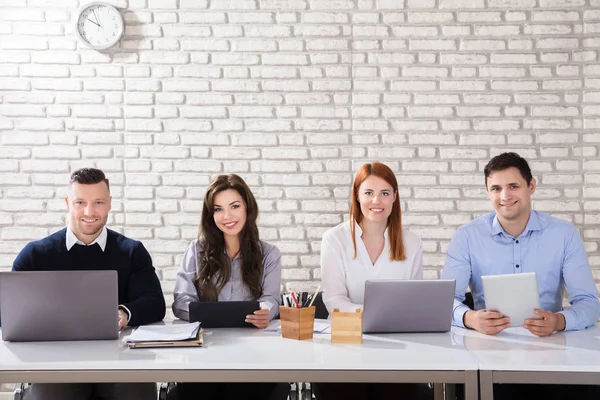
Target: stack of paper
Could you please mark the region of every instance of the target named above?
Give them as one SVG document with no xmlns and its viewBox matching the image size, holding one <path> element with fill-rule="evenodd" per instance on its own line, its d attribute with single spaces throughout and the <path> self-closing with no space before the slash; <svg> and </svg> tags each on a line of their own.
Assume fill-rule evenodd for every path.
<svg viewBox="0 0 600 400">
<path fill-rule="evenodd" d="M 313 331 L 315 333 L 322 333 L 326 334 L 330 333 L 330 320 L 322 319 L 315 319 Z M 280 320 L 274 320 L 270 322 L 268 327 L 263 330 L 266 332 L 281 332 L 281 327 Z"/>
<path fill-rule="evenodd" d="M 125 340 L 128 344 L 130 348 L 155 347 L 177 347 L 202 346 L 202 335 L 200 331 L 200 322 L 186 324 L 162 325 L 155 325 L 141 326 L 134 330 Z"/>
</svg>

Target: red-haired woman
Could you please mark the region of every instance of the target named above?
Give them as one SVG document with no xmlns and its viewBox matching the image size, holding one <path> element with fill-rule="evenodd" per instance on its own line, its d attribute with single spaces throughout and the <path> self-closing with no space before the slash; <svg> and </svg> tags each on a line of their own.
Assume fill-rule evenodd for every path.
<svg viewBox="0 0 600 400">
<path fill-rule="evenodd" d="M 352 190 L 349 222 L 345 222 L 329 230 L 323 235 L 321 247 L 321 266 L 323 294 L 323 299 L 329 313 L 336 307 L 343 311 L 351 311 L 363 307 L 365 280 L 370 279 L 422 279 L 422 243 L 418 236 L 402 228 L 401 214 L 397 180 L 391 169 L 383 163 L 374 162 L 361 167 L 355 177 Z"/>
<path fill-rule="evenodd" d="M 418 236 L 402 228 L 401 213 L 397 180 L 392 170 L 384 164 L 375 162 L 363 165 L 356 174 L 353 185 L 349 220 L 329 230 L 323 235 L 321 247 L 321 268 L 323 295 L 324 303 L 330 313 L 336 307 L 343 311 L 352 311 L 363 307 L 365 281 L 369 279 L 422 279 L 422 243 Z M 342 398 L 346 400 L 355 399 L 404 399 L 416 397 L 421 388 L 411 384 L 315 384 L 315 391 L 319 400 Z"/>
</svg>

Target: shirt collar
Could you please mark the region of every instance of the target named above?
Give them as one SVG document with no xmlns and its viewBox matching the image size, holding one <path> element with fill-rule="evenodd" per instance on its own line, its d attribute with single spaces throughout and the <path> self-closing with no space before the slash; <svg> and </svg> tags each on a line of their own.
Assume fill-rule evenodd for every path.
<svg viewBox="0 0 600 400">
<path fill-rule="evenodd" d="M 528 231 L 537 231 L 541 230 L 539 219 L 536 211 L 530 209 L 530 216 L 527 224 L 523 232 L 520 236 L 527 234 Z M 504 230 L 498 220 L 497 214 L 495 214 L 492 222 L 491 231 L 492 235 L 496 235 L 502 233 L 509 236 Z"/>
<path fill-rule="evenodd" d="M 102 231 L 98 237 L 91 243 L 87 245 L 79 240 L 75 235 L 68 225 L 66 232 L 66 246 L 68 252 L 76 244 L 86 246 L 90 246 L 97 243 L 100 247 L 103 252 L 106 246 L 107 240 L 107 229 L 105 225 L 102 229 Z"/>
<path fill-rule="evenodd" d="M 358 223 L 354 222 L 355 226 L 355 231 L 356 237 L 360 238 L 362 235 L 363 231 L 361 227 Z M 389 240 L 388 233 L 389 227 L 386 227 L 384 234 L 385 242 L 387 243 Z"/>
</svg>

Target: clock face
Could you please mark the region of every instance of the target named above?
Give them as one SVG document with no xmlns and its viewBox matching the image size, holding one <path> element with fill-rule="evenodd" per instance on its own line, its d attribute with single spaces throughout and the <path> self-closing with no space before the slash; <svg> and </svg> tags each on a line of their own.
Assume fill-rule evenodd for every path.
<svg viewBox="0 0 600 400">
<path fill-rule="evenodd" d="M 122 17 L 117 9 L 111 5 L 100 3 L 91 3 L 82 9 L 77 20 L 76 31 L 78 35 L 86 45 L 95 49 L 105 49 L 114 46 L 121 39 L 124 30 Z"/>
</svg>

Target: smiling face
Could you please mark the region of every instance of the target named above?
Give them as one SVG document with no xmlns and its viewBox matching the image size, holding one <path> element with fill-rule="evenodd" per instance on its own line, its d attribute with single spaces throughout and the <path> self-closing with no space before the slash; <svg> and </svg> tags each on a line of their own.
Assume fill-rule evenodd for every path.
<svg viewBox="0 0 600 400">
<path fill-rule="evenodd" d="M 82 184 L 75 182 L 71 184 L 69 194 L 65 199 L 66 204 L 70 215 L 70 228 L 78 239 L 84 243 L 88 244 L 94 241 L 100 234 L 107 221 L 109 212 L 111 208 L 111 197 L 107 186 L 105 182 L 101 182 L 96 184 Z"/>
<path fill-rule="evenodd" d="M 235 189 L 228 189 L 217 193 L 213 199 L 213 216 L 215 224 L 218 229 L 222 231 L 224 235 L 235 236 L 237 237 L 243 229 L 246 223 L 247 213 L 246 205 L 241 195 Z"/>
<path fill-rule="evenodd" d="M 531 206 L 531 196 L 534 192 L 536 187 L 536 182 L 533 177 L 529 186 L 526 181 L 518 169 L 514 167 L 509 168 L 492 172 L 487 179 L 487 188 L 489 198 L 495 210 L 500 223 L 516 223 L 521 222 L 526 224 L 529 218 Z"/>
<path fill-rule="evenodd" d="M 371 222 L 383 222 L 387 223 L 388 218 L 392 211 L 394 202 L 397 194 L 393 190 L 392 186 L 383 179 L 373 175 L 365 179 L 358 189 L 358 200 L 364 220 Z"/>
</svg>

